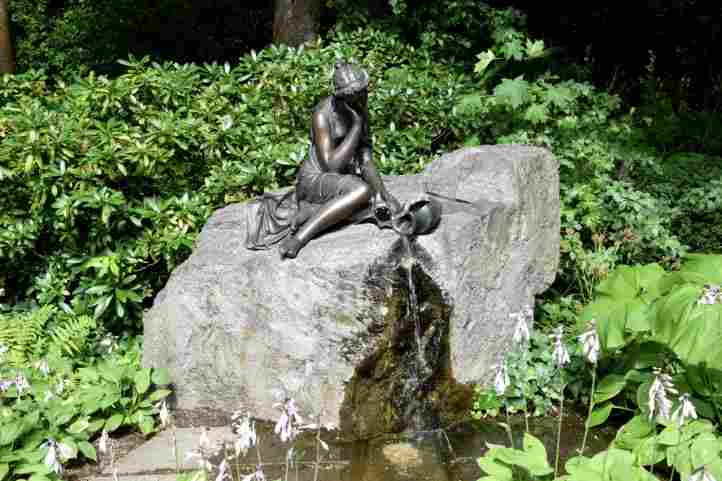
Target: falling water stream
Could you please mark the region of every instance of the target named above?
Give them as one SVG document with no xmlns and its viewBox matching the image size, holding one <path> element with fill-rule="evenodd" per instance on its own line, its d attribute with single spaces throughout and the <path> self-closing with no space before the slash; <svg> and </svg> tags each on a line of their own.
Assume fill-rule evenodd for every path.
<svg viewBox="0 0 722 481">
<path fill-rule="evenodd" d="M 424 344 L 421 331 L 421 324 L 419 314 L 419 308 L 415 283 L 414 285 L 413 269 L 416 262 L 412 251 L 410 237 L 402 234 L 401 238 L 406 251 L 406 257 L 403 262 L 407 272 L 409 299 L 409 313 L 414 323 L 414 332 L 417 350 L 416 354 L 418 374 L 422 379 L 430 371 L 424 356 Z"/>
</svg>

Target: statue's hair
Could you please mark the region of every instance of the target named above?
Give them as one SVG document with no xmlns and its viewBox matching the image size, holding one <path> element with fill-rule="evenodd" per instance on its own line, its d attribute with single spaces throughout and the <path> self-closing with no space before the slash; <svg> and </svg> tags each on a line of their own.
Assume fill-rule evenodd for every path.
<svg viewBox="0 0 722 481">
<path fill-rule="evenodd" d="M 362 91 L 368 87 L 369 79 L 367 72 L 357 65 L 351 64 L 339 59 L 335 62 L 333 78 L 334 95 L 343 96 L 353 95 Z"/>
</svg>

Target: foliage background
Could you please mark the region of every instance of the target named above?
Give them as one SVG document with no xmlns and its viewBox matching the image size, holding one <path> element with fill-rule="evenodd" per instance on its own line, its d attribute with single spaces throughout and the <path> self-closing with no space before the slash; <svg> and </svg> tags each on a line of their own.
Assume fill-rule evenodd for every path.
<svg viewBox="0 0 722 481">
<path fill-rule="evenodd" d="M 328 0 L 326 4 L 322 39 L 301 49 L 270 45 L 271 2 L 164 0 L 160 1 L 14 0 L 11 10 L 20 75 L 0 77 L 0 327 L 0 344 L 13 349 L 0 363 L 0 380 L 18 372 L 18 366 L 50 359 L 58 364 L 49 381 L 37 366 L 22 372 L 39 388 L 25 397 L 12 392 L 0 399 L 0 407 L 21 406 L 13 421 L 30 459 L 42 455 L 41 441 L 51 435 L 85 442 L 110 421 L 153 431 L 147 418 L 155 414 L 146 380 L 130 376 L 138 367 L 142 314 L 173 270 L 192 250 L 194 239 L 214 209 L 290 183 L 307 149 L 308 116 L 315 103 L 329 92 L 330 66 L 341 57 L 361 63 L 371 75 L 370 113 L 376 161 L 384 174 L 413 173 L 444 151 L 481 144 L 522 143 L 548 147 L 560 161 L 562 216 L 561 268 L 556 282 L 540 301 L 535 319 L 542 332 L 561 324 L 577 330 L 580 317 L 604 303 L 604 287 L 625 273 L 626 265 L 653 264 L 656 271 L 679 272 L 682 257 L 693 251 L 722 252 L 722 104 L 720 59 L 709 51 L 720 39 L 719 8 L 693 0 L 635 6 L 610 4 L 560 7 L 527 2 Z M 560 398 L 560 391 L 539 389 L 554 372 L 542 336 L 531 355 L 517 359 L 520 371 L 538 370 L 514 395 L 513 407 L 520 410 L 531 400 L 541 412 Z M 93 385 L 87 403 L 69 404 L 66 422 L 52 424 L 42 399 L 60 378 Z M 111 334 L 120 335 L 121 349 L 111 362 L 125 370 L 119 374 L 99 358 L 99 345 Z M 613 393 L 635 409 L 639 407 L 627 392 L 639 382 Z M 589 379 L 583 375 L 568 387 L 578 397 Z M 47 343 L 33 343 L 43 328 L 52 334 Z M 32 432 L 28 418 L 49 420 Z M 642 35 L 639 22 L 654 26 L 652 35 Z M 612 363 L 609 372 L 626 375 L 625 367 Z M 717 402 L 709 393 L 699 395 L 713 409 Z M 81 430 L 68 437 L 70 426 L 82 419 Z M 620 337 L 635 345 L 624 325 Z"/>
</svg>

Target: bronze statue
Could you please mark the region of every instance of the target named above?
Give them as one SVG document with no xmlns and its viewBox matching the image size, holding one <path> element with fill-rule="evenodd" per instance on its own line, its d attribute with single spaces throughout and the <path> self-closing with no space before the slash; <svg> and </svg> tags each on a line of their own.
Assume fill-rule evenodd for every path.
<svg viewBox="0 0 722 481">
<path fill-rule="evenodd" d="M 249 219 L 246 246 L 251 249 L 266 249 L 280 242 L 279 250 L 282 257 L 294 258 L 306 243 L 322 232 L 344 221 L 357 222 L 374 219 L 380 227 L 390 227 L 405 235 L 427 231 L 434 227 L 440 215 L 437 205 L 426 199 L 408 206 L 402 206 L 386 189 L 373 161 L 371 139 L 369 131 L 367 98 L 369 77 L 361 67 L 338 61 L 333 74 L 334 93 L 323 100 L 313 109 L 309 153 L 299 169 L 294 190 L 281 194 L 265 194 L 258 200 L 259 206 L 255 219 Z M 414 213 L 421 214 L 421 225 L 415 221 Z"/>
</svg>

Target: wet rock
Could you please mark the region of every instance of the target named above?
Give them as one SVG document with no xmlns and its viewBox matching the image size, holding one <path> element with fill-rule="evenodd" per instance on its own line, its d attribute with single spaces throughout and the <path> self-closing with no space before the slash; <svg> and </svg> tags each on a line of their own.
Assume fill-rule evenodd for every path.
<svg viewBox="0 0 722 481">
<path fill-rule="evenodd" d="M 418 175 L 386 178 L 388 187 L 402 202 L 414 200 L 424 189 L 435 193 L 442 204 L 443 216 L 439 227 L 431 234 L 412 239 L 413 263 L 397 233 L 368 224 L 351 226 L 328 233 L 310 242 L 295 259 L 281 261 L 276 251 L 247 251 L 244 246 L 250 204 L 233 204 L 217 211 L 206 224 L 191 257 L 176 270 L 144 319 L 143 365 L 169 368 L 174 383 L 176 407 L 190 423 L 226 423 L 230 413 L 243 406 L 262 419 L 275 419 L 278 415 L 274 402 L 293 396 L 305 412 L 323 409 L 323 421 L 340 425 L 343 417 L 350 420 L 356 435 L 369 435 L 378 431 L 407 429 L 407 417 L 443 416 L 444 406 L 463 410 L 469 391 L 463 384 L 489 381 L 495 364 L 510 344 L 514 321 L 508 315 L 532 305 L 534 296 L 547 288 L 554 278 L 558 261 L 559 229 L 558 164 L 547 150 L 522 146 L 496 146 L 460 150 L 440 157 Z M 420 340 L 428 368 L 419 365 L 414 323 L 410 311 L 409 271 L 418 297 Z M 376 408 L 359 415 L 361 405 L 376 402 Z M 399 404 L 399 399 L 415 399 L 411 406 Z"/>
</svg>

